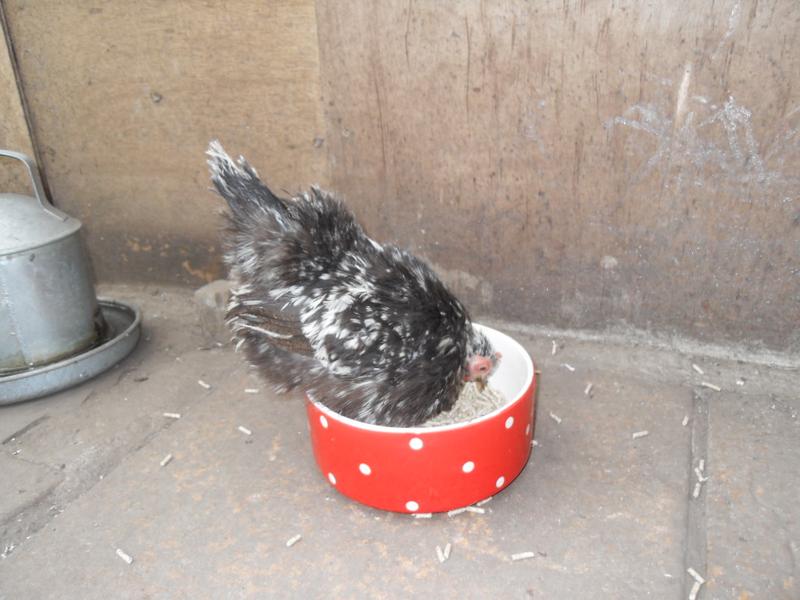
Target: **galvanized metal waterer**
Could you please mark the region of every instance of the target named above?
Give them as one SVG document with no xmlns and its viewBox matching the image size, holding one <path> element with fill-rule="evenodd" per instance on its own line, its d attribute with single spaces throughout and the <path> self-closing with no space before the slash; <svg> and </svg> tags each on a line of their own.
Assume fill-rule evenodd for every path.
<svg viewBox="0 0 800 600">
<path fill-rule="evenodd" d="M 96 298 L 90 264 L 81 237 L 81 222 L 55 208 L 46 197 L 36 164 L 26 154 L 0 149 L 0 155 L 24 162 L 30 176 L 35 197 L 8 193 L 0 194 L 0 404 L 9 399 L 2 397 L 11 379 L 23 373 L 29 381 L 41 369 L 62 363 L 104 345 L 113 338 L 103 308 Z M 60 389 L 67 385 L 52 386 L 36 387 L 25 394 L 27 398 Z M 95 367 L 85 371 L 81 378 L 98 373 Z M 138 312 L 133 309 L 135 316 L 138 338 Z"/>
</svg>

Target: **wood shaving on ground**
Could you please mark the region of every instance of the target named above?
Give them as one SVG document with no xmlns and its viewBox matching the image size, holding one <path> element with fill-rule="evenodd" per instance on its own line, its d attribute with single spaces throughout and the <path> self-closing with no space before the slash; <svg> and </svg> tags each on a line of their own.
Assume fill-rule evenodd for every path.
<svg viewBox="0 0 800 600">
<path fill-rule="evenodd" d="M 704 375 L 704 373 L 703 369 L 698 366 L 699 365 L 693 363 L 692 366 L 692 367 L 698 374 L 703 375 Z"/>
<path fill-rule="evenodd" d="M 252 435 L 252 431 L 247 428 L 243 426 L 238 426 L 238 428 L 237 429 L 242 433 L 249 436 Z"/>
<path fill-rule="evenodd" d="M 584 391 L 584 395 L 589 396 L 592 390 L 593 386 L 592 382 L 588 383 Z"/>
<path fill-rule="evenodd" d="M 549 413 L 550 418 L 554 420 L 556 423 L 560 424 L 562 423 L 562 419 L 557 415 L 552 412 Z"/>
<path fill-rule="evenodd" d="M 638 439 L 649 435 L 649 431 L 645 430 L 641 431 L 635 432 L 632 435 L 632 439 Z"/>
<path fill-rule="evenodd" d="M 198 379 L 197 382 L 199 385 L 207 390 L 211 389 L 211 385 L 200 379 Z"/>
<path fill-rule="evenodd" d="M 170 453 L 165 456 L 160 462 L 160 467 L 164 467 L 173 459 L 173 455 Z"/>
<path fill-rule="evenodd" d="M 576 368 L 571 365 L 567 363 L 562 363 L 562 367 L 563 366 L 569 370 L 571 372 L 575 372 Z"/>
<path fill-rule="evenodd" d="M 133 562 L 133 558 L 128 554 L 121 549 L 117 548 L 116 551 L 117 556 L 130 565 Z"/>
<path fill-rule="evenodd" d="M 482 392 L 474 382 L 466 382 L 453 408 L 449 411 L 441 413 L 425 422 L 421 426 L 439 426 L 472 421 L 506 405 L 508 400 L 497 390 L 490 385 L 486 385 Z"/>
<path fill-rule="evenodd" d="M 719 392 L 722 391 L 720 387 L 714 384 L 704 381 L 700 383 L 700 386 Z"/>
<path fill-rule="evenodd" d="M 181 413 L 164 412 L 162 416 L 173 419 L 180 419 L 181 417 Z"/>
<path fill-rule="evenodd" d="M 511 560 L 516 561 L 528 559 L 535 558 L 535 553 L 530 551 L 525 551 L 527 552 L 522 552 L 511 555 Z"/>
<path fill-rule="evenodd" d="M 286 547 L 289 548 L 296 544 L 297 542 L 301 540 L 302 536 L 301 534 L 297 534 L 286 541 Z"/>
</svg>

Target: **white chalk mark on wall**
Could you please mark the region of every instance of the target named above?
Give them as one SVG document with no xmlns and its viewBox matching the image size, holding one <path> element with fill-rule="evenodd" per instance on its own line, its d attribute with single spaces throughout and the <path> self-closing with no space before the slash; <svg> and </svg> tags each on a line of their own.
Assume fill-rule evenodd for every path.
<svg viewBox="0 0 800 600">
<path fill-rule="evenodd" d="M 734 5 L 729 16 L 727 28 L 725 33 L 711 56 L 711 60 L 714 60 L 724 45 L 734 34 L 739 24 L 741 15 L 741 0 L 737 0 Z"/>
<path fill-rule="evenodd" d="M 660 173 L 663 187 L 683 190 L 687 186 L 726 186 L 726 192 L 739 199 L 752 199 L 748 186 L 755 186 L 763 200 L 792 201 L 793 192 L 800 183 L 800 179 L 793 170 L 783 168 L 787 158 L 800 159 L 800 127 L 791 127 L 789 121 L 799 110 L 789 111 L 771 140 L 759 142 L 754 132 L 752 110 L 738 103 L 732 95 L 719 106 L 702 97 L 692 97 L 690 103 L 687 99 L 692 66 L 687 65 L 678 93 L 674 121 L 661 106 L 648 103 L 634 104 L 621 115 L 607 120 L 604 125 L 609 132 L 621 127 L 646 136 L 656 143 L 655 149 L 638 168 L 631 181 L 634 185 L 656 172 Z"/>
</svg>

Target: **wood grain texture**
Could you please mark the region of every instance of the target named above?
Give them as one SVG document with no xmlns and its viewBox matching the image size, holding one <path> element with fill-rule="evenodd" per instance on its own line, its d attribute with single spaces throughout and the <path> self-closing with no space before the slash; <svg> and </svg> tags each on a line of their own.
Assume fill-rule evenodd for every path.
<svg viewBox="0 0 800 600">
<path fill-rule="evenodd" d="M 0 148 L 22 152 L 33 157 L 33 149 L 25 117 L 11 58 L 12 53 L 5 36 L 0 36 Z M 6 158 L 0 158 L 0 193 L 20 193 L 28 195 L 33 194 L 25 167 L 17 161 Z"/>
<path fill-rule="evenodd" d="M 56 204 L 85 222 L 94 265 L 101 279 L 155 279 L 194 283 L 220 276 L 218 235 L 220 200 L 211 193 L 204 155 L 208 140 L 218 137 L 231 152 L 245 154 L 266 173 L 271 184 L 293 190 L 324 179 L 324 157 L 313 141 L 320 133 L 317 38 L 313 0 L 217 2 L 101 1 L 84 0 L 73 2 L 8 0 L 5 5 L 17 53 L 35 135 Z"/>
<path fill-rule="evenodd" d="M 55 202 L 86 223 L 90 250 L 100 279 L 143 279 L 195 283 L 219 276 L 218 199 L 209 192 L 203 152 L 210 137 L 219 137 L 231 152 L 245 154 L 274 187 L 294 191 L 318 181 L 342 193 L 376 238 L 396 242 L 428 258 L 475 312 L 516 321 L 601 330 L 633 327 L 663 334 L 790 352 L 800 352 L 800 105 L 799 4 L 790 0 L 724 0 L 720 2 L 535 2 L 399 0 L 360 3 L 304 0 L 207 2 L 4 0 L 35 139 Z"/>
<path fill-rule="evenodd" d="M 707 5 L 690 2 L 422 2 L 345 3 L 317 0 L 321 74 L 331 178 L 377 238 L 401 243 L 428 257 L 474 310 L 512 320 L 596 329 L 631 327 L 714 342 L 736 342 L 783 351 L 800 351 L 800 118 L 799 4 L 789 1 L 728 0 Z"/>
</svg>

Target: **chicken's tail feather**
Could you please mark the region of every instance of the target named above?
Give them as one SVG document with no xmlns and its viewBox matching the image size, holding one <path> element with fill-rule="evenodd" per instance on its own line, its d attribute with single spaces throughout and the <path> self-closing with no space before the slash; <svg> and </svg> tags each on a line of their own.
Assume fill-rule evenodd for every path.
<svg viewBox="0 0 800 600">
<path fill-rule="evenodd" d="M 284 201 L 274 194 L 259 178 L 254 168 L 241 156 L 236 163 L 227 153 L 218 140 L 214 140 L 209 143 L 206 153 L 212 181 L 218 192 L 227 202 L 231 209 L 234 219 L 239 222 L 247 222 L 254 210 L 260 210 L 272 215 L 278 223 L 284 227 L 289 216 L 288 210 Z"/>
</svg>

